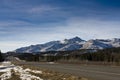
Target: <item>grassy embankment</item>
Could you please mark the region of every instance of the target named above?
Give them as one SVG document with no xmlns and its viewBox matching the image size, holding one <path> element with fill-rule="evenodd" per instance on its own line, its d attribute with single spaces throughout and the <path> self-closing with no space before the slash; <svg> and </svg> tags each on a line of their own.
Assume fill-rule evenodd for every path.
<svg viewBox="0 0 120 80">
<path fill-rule="evenodd" d="M 42 72 L 42 74 L 39 74 L 30 72 L 31 74 L 39 77 L 43 79 L 44 80 L 89 80 L 86 78 L 80 77 L 69 74 L 62 73 L 53 71 L 46 69 L 41 69 L 41 68 L 29 65 L 20 65 L 18 66 L 22 66 L 24 69 L 29 68 L 33 70 L 43 71 Z"/>
</svg>

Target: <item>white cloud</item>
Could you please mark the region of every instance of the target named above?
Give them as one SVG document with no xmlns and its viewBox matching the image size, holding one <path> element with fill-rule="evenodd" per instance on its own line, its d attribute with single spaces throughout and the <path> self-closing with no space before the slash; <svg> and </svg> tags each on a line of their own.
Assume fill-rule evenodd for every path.
<svg viewBox="0 0 120 80">
<path fill-rule="evenodd" d="M 120 37 L 120 32 L 119 34 L 120 29 L 119 27 L 120 23 L 119 22 L 111 21 L 103 21 L 98 19 L 94 20 L 90 19 L 86 20 L 88 19 L 81 19 L 83 20 L 79 19 L 70 19 L 66 21 L 66 25 L 62 26 L 58 26 L 60 27 L 56 28 L 57 32 L 60 32 L 65 34 L 68 33 L 72 35 L 70 36 L 75 36 L 77 35 L 85 39 L 98 38 L 109 38 Z"/>
<path fill-rule="evenodd" d="M 42 13 L 55 11 L 59 9 L 60 8 L 58 8 L 54 6 L 55 7 L 48 5 L 40 5 L 42 6 L 33 7 L 28 10 L 29 13 L 36 13 L 34 14 L 40 13 L 38 14 Z"/>
<path fill-rule="evenodd" d="M 19 26 L 25 26 L 32 25 L 32 24 L 25 21 L 15 20 L 12 20 L 8 21 L 0 21 L 0 28 L 10 27 Z"/>
<path fill-rule="evenodd" d="M 11 51 L 16 49 L 16 48 L 25 46 L 30 45 L 28 42 L 24 42 L 16 41 L 1 41 L 0 44 L 0 50 L 3 52 Z"/>
<path fill-rule="evenodd" d="M 6 36 L 1 36 L 2 42 L 0 42 L 0 49 L 2 49 L 4 51 L 14 50 L 15 49 L 24 46 L 33 44 L 39 44 L 54 40 L 61 40 L 65 38 L 69 38 L 77 36 L 81 37 L 83 39 L 87 39 L 85 40 L 96 38 L 111 38 L 120 37 L 120 32 L 119 34 L 120 29 L 119 27 L 120 23 L 116 21 L 104 21 L 97 19 L 84 19 L 74 18 L 70 18 L 63 24 L 55 24 L 57 25 L 50 24 L 46 24 L 47 27 L 41 27 L 41 25 L 37 25 L 27 24 L 31 27 L 27 26 L 25 26 L 21 28 L 21 27 L 14 27 L 17 29 L 11 29 L 10 28 L 11 32 L 15 31 L 14 33 L 8 34 L 9 35 L 5 37 L 7 38 L 2 38 Z M 18 21 L 15 25 L 20 25 Z M 26 24 L 24 21 L 22 25 Z M 2 32 L 1 30 L 1 32 L 0 34 L 3 33 L 4 33 L 4 31 Z M 11 25 L 13 24 L 8 24 Z M 53 27 L 48 27 L 51 26 Z M 4 26 L 6 26 L 5 24 Z"/>
</svg>

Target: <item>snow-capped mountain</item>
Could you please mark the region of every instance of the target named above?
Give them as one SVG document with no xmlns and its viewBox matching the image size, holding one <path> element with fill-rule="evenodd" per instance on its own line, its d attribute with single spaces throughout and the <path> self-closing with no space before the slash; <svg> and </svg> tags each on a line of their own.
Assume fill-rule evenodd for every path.
<svg viewBox="0 0 120 80">
<path fill-rule="evenodd" d="M 113 46 L 110 44 L 106 43 L 106 40 L 104 43 L 104 40 L 90 40 L 88 41 L 84 44 L 83 45 L 82 49 L 100 49 L 111 48 Z"/>
<path fill-rule="evenodd" d="M 55 51 L 66 51 L 73 50 L 88 49 L 102 49 L 116 47 L 120 47 L 120 39 L 116 38 L 110 39 L 97 39 L 93 40 L 93 39 L 86 41 L 78 37 L 76 37 L 69 39 L 65 39 L 61 41 L 53 41 L 43 44 L 32 45 L 27 47 L 23 47 L 15 50 L 16 53 L 27 53 L 40 52 Z"/>
</svg>

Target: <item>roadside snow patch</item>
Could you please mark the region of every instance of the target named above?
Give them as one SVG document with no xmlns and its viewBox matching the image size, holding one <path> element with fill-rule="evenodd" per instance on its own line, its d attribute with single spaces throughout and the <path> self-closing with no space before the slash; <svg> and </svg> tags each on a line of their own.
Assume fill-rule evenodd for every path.
<svg viewBox="0 0 120 80">
<path fill-rule="evenodd" d="M 32 70 L 28 68 L 24 70 L 27 71 L 32 72 L 38 74 L 42 74 L 42 71 L 34 70 Z"/>
<path fill-rule="evenodd" d="M 11 70 L 9 70 L 11 69 L 7 70 L 7 72 L 1 75 L 0 78 L 2 80 L 6 80 L 10 78 L 11 78 Z"/>
<path fill-rule="evenodd" d="M 20 79 L 23 80 L 44 80 L 42 79 L 41 78 L 31 74 L 29 72 L 37 73 L 42 74 L 42 71 L 32 70 L 28 68 L 26 69 L 24 69 L 20 66 L 16 66 L 12 64 L 10 63 L 12 62 L 3 62 L 1 66 L 0 64 L 0 72 L 5 72 L 0 76 L 0 80 L 6 80 L 12 78 L 10 77 L 15 77 L 13 76 L 12 75 L 12 71 L 11 73 L 12 69 L 14 71 L 16 75 L 20 76 Z"/>
</svg>

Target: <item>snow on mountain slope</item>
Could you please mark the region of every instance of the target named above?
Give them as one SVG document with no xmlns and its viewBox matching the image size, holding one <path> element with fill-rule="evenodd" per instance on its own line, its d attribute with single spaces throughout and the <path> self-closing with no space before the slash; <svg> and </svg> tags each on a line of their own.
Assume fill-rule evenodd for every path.
<svg viewBox="0 0 120 80">
<path fill-rule="evenodd" d="M 59 49 L 58 51 L 62 51 L 75 50 L 79 50 L 82 46 L 82 45 L 75 43 L 71 44 L 69 44 Z"/>
<path fill-rule="evenodd" d="M 67 44 L 78 43 L 85 42 L 85 40 L 82 40 L 82 39 L 78 37 L 76 37 L 69 39 L 65 39 L 61 41 L 59 41 L 63 44 Z"/>
<path fill-rule="evenodd" d="M 15 50 L 15 52 L 20 53 L 28 53 L 39 52 L 54 51 L 65 51 L 72 50 L 87 49 L 102 49 L 114 47 L 120 47 L 120 40 L 119 38 L 107 39 L 100 39 L 90 40 L 86 41 L 81 39 L 82 38 L 76 37 L 69 39 L 65 39 L 61 41 L 53 41 L 43 44 L 32 45 L 27 47 L 23 47 Z"/>
<path fill-rule="evenodd" d="M 111 44 L 107 44 L 101 41 L 97 40 L 90 40 L 88 41 L 84 44 L 83 45 L 82 49 L 100 49 L 111 48 L 113 46 Z"/>
<path fill-rule="evenodd" d="M 114 38 L 111 40 L 111 44 L 115 47 L 120 47 L 120 39 L 116 38 Z"/>
<path fill-rule="evenodd" d="M 115 38 L 111 39 L 105 39 L 107 40 L 101 39 L 96 39 L 99 41 L 105 44 L 112 45 L 112 47 L 120 47 L 120 39 L 118 38 Z"/>
<path fill-rule="evenodd" d="M 46 47 L 42 49 L 41 48 L 41 52 L 50 51 L 56 51 L 61 48 L 65 46 L 65 44 L 58 43 L 60 44 L 54 44 L 50 46 Z"/>
</svg>

